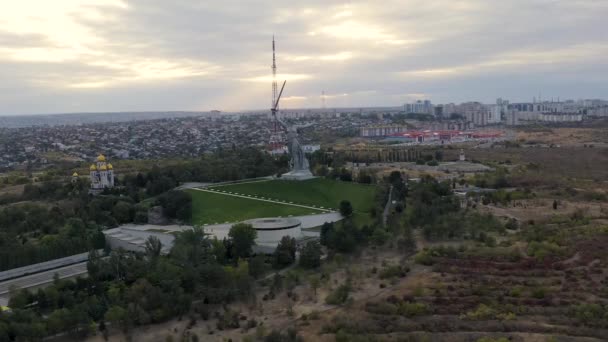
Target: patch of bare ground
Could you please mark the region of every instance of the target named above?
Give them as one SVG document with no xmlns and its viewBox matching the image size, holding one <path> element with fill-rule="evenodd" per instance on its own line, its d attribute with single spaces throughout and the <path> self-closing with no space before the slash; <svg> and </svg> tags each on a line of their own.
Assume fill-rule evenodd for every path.
<svg viewBox="0 0 608 342">
<path fill-rule="evenodd" d="M 467 159 L 479 161 L 483 163 L 506 163 L 524 166 L 535 166 L 524 175 L 518 176 L 516 180 L 521 187 L 526 184 L 552 187 L 557 188 L 569 186 L 595 190 L 606 189 L 608 185 L 605 181 L 608 177 L 608 149 L 604 148 L 564 147 L 555 148 L 541 147 L 522 147 L 520 148 L 480 148 L 466 150 Z M 457 160 L 459 153 L 457 149 L 444 149 L 444 160 Z"/>
<path fill-rule="evenodd" d="M 530 131 L 532 130 L 521 130 L 517 132 L 516 139 L 523 142 L 529 142 L 545 144 L 552 144 L 564 146 L 581 146 L 591 144 L 601 144 L 608 143 L 608 135 L 605 128 L 579 127 L 574 128 L 562 127 L 560 128 L 548 128 L 544 130 Z"/>
<path fill-rule="evenodd" d="M 553 209 L 553 199 L 549 198 L 537 198 L 532 199 L 512 201 L 507 205 L 478 205 L 478 209 L 483 212 L 489 212 L 498 217 L 507 218 L 514 218 L 520 221 L 525 222 L 532 220 L 539 222 L 544 222 L 549 221 L 553 218 L 568 217 L 572 215 L 577 211 L 583 211 L 584 215 L 591 219 L 605 219 L 608 215 L 608 204 L 596 201 L 577 201 L 559 200 L 557 209 Z"/>
<path fill-rule="evenodd" d="M 23 191 L 25 185 L 11 185 L 13 186 L 8 186 L 0 188 L 0 195 L 20 195 L 24 192 Z"/>
</svg>

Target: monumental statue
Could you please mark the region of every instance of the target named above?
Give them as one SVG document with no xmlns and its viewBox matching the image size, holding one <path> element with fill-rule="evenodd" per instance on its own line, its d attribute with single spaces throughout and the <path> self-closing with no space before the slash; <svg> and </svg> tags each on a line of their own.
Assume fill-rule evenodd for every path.
<svg viewBox="0 0 608 342">
<path fill-rule="evenodd" d="M 278 117 L 278 105 L 284 89 L 286 82 L 285 80 L 271 110 L 272 118 L 287 130 L 288 149 L 291 156 L 290 167 L 290 172 L 283 174 L 281 177 L 288 180 L 304 180 L 314 178 L 309 169 L 309 163 L 306 157 L 303 149 L 298 139 L 297 127 L 293 126 L 289 126 Z"/>
<path fill-rule="evenodd" d="M 288 127 L 288 144 L 289 152 L 291 157 L 290 164 L 291 170 L 287 173 L 282 175 L 282 178 L 292 180 L 303 180 L 313 178 L 315 177 L 312 174 L 309 169 L 310 167 L 304 151 L 298 139 L 297 129 L 294 127 Z"/>
</svg>

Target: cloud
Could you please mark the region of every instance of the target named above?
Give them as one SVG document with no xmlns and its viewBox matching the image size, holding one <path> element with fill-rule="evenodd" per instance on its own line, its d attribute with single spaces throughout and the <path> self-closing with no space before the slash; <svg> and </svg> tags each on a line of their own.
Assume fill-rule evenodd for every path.
<svg viewBox="0 0 608 342">
<path fill-rule="evenodd" d="M 102 111 L 171 109 L 180 110 L 267 108 L 270 102 L 271 36 L 276 35 L 279 81 L 287 79 L 284 107 L 320 106 L 320 93 L 327 92 L 327 106 L 347 105 L 360 106 L 399 105 L 421 93 L 435 102 L 490 101 L 497 97 L 526 101 L 540 91 L 560 98 L 601 97 L 607 93 L 608 43 L 602 29 L 608 9 L 605 1 L 581 0 L 516 0 L 501 2 L 481 0 L 443 1 L 409 0 L 387 0 L 381 3 L 353 1 L 315 0 L 278 3 L 264 0 L 214 2 L 149 0 L 0 0 L 0 77 L 5 81 L 0 83 L 0 114 L 73 111 Z"/>
<path fill-rule="evenodd" d="M 538 50 L 513 51 L 508 53 L 500 54 L 476 63 L 435 68 L 406 71 L 401 74 L 407 77 L 430 78 L 439 78 L 456 77 L 464 75 L 469 77 L 484 73 L 495 72 L 501 72 L 501 73 L 522 71 L 526 72 L 530 67 L 534 67 L 538 70 L 554 70 L 554 66 L 565 67 L 569 65 L 602 63 L 600 62 L 608 52 L 608 44 L 591 46 L 587 44 L 582 44 L 546 51 Z"/>
<path fill-rule="evenodd" d="M 282 80 L 286 80 L 290 82 L 294 81 L 305 80 L 312 78 L 312 76 L 307 74 L 277 74 L 276 78 L 277 81 Z M 265 75 L 263 76 L 259 76 L 241 79 L 244 81 L 253 82 L 261 82 L 269 84 L 274 78 L 270 75 Z"/>
</svg>

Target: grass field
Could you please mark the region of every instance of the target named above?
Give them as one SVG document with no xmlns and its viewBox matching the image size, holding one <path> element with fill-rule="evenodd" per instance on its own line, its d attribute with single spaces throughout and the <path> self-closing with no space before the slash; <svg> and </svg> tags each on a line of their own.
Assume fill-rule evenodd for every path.
<svg viewBox="0 0 608 342">
<path fill-rule="evenodd" d="M 255 195 L 273 199 L 289 201 L 300 204 L 313 205 L 337 209 L 341 200 L 349 200 L 353 206 L 354 210 L 358 212 L 368 212 L 373 206 L 376 190 L 375 186 L 346 182 L 342 182 L 318 178 L 304 181 L 298 181 L 276 180 L 238 184 L 234 184 L 221 186 L 221 189 L 242 194 Z"/>
<path fill-rule="evenodd" d="M 192 195 L 193 200 L 192 204 L 193 214 L 192 220 L 194 224 L 211 224 L 229 222 L 236 222 L 256 218 L 281 216 L 286 217 L 290 215 L 296 216 L 303 215 L 309 215 L 315 213 L 321 213 L 320 211 L 292 206 L 259 201 L 193 190 L 188 190 Z"/>
</svg>

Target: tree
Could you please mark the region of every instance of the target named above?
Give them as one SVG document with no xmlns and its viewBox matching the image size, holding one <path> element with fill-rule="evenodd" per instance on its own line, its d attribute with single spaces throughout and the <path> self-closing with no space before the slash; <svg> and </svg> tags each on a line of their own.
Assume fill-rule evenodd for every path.
<svg viewBox="0 0 608 342">
<path fill-rule="evenodd" d="M 252 277 L 256 279 L 258 278 L 265 273 L 268 268 L 266 263 L 265 260 L 265 256 L 263 255 L 257 255 L 255 256 L 249 260 L 249 273 Z"/>
<path fill-rule="evenodd" d="M 182 264 L 191 264 L 196 266 L 205 262 L 212 257 L 212 250 L 210 241 L 202 228 L 198 227 L 194 227 L 193 229 L 184 230 L 176 235 L 170 255 Z"/>
<path fill-rule="evenodd" d="M 558 204 L 557 200 L 555 200 L 553 201 L 553 205 L 552 205 L 554 210 L 557 210 L 558 206 Z"/>
<path fill-rule="evenodd" d="M 255 240 L 257 237 L 257 233 L 255 229 L 250 224 L 238 223 L 240 224 L 233 225 L 230 230 L 228 235 L 232 241 L 233 245 L 233 249 L 232 253 L 234 257 L 239 258 L 245 258 L 250 256 L 252 252 L 252 248 L 255 244 Z"/>
<path fill-rule="evenodd" d="M 274 266 L 277 268 L 285 267 L 291 264 L 295 261 L 296 243 L 295 239 L 288 236 L 283 236 L 276 249 L 274 253 Z"/>
<path fill-rule="evenodd" d="M 320 266 L 321 248 L 320 244 L 316 241 L 311 241 L 306 243 L 302 249 L 300 255 L 299 265 L 306 268 L 315 268 Z"/>
<path fill-rule="evenodd" d="M 133 206 L 132 204 L 124 201 L 118 201 L 114 206 L 112 210 L 112 214 L 119 223 L 123 223 L 132 222 L 134 213 Z"/>
<path fill-rule="evenodd" d="M 100 259 L 97 250 L 94 249 L 89 252 L 88 256 L 87 267 L 88 275 L 93 278 L 96 278 L 99 273 L 101 268 L 100 263 Z"/>
<path fill-rule="evenodd" d="M 328 246 L 333 238 L 334 226 L 335 225 L 331 222 L 326 222 L 322 225 L 320 235 L 320 241 L 321 245 Z"/>
<path fill-rule="evenodd" d="M 160 240 L 155 236 L 151 236 L 146 240 L 145 247 L 145 253 L 149 260 L 155 260 L 160 256 L 162 249 L 162 244 Z"/>
<path fill-rule="evenodd" d="M 337 250 L 337 251 L 345 253 L 349 253 L 353 251 L 356 247 L 357 241 L 359 237 L 359 232 L 357 228 L 351 220 L 347 220 L 342 222 L 338 228 L 334 231 L 333 238 L 329 241 L 328 248 Z"/>
<path fill-rule="evenodd" d="M 392 171 L 389 175 L 389 179 L 388 177 L 389 183 L 394 184 L 402 182 L 402 176 L 400 172 L 398 171 Z"/>
<path fill-rule="evenodd" d="M 104 317 L 105 321 L 107 321 L 117 325 L 120 325 L 124 328 L 126 328 L 127 315 L 127 311 L 123 308 L 120 306 L 115 305 L 109 308 Z"/>
<path fill-rule="evenodd" d="M 148 222 L 148 215 L 147 211 L 143 210 L 138 210 L 137 212 L 136 210 L 134 217 L 134 221 L 135 223 L 144 224 Z"/>
<path fill-rule="evenodd" d="M 352 203 L 351 205 L 350 201 L 344 200 L 340 202 L 339 209 L 341 215 L 346 218 L 351 217 L 353 212 Z"/>
<path fill-rule="evenodd" d="M 321 282 L 319 275 L 314 274 L 316 275 L 312 275 L 309 279 L 309 283 L 315 297 L 316 300 L 317 290 L 320 286 Z"/>
<path fill-rule="evenodd" d="M 192 198 L 191 194 L 183 191 L 169 191 L 161 196 L 158 201 L 163 209 L 163 214 L 168 217 L 180 220 L 184 222 L 188 222 L 191 220 L 192 210 Z"/>
</svg>

